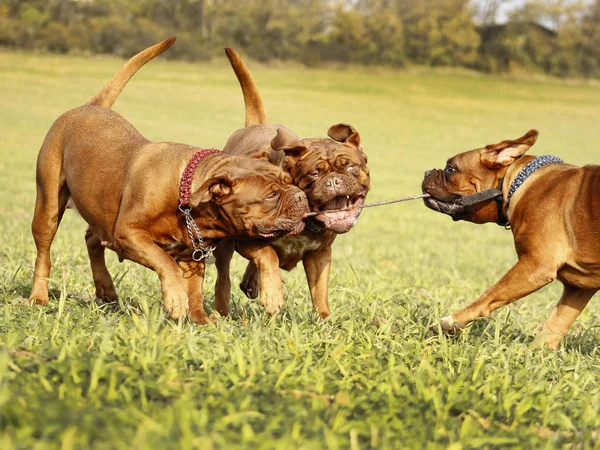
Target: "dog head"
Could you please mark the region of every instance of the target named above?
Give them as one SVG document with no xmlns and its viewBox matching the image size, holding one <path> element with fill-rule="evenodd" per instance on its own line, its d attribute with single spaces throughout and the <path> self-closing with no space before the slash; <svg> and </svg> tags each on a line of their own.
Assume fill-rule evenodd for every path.
<svg viewBox="0 0 600 450">
<path fill-rule="evenodd" d="M 323 224 L 325 228 L 336 233 L 344 233 L 350 230 L 356 222 L 367 194 L 370 188 L 370 178 L 367 166 L 367 157 L 360 144 L 360 135 L 351 125 L 337 124 L 329 128 L 328 133 L 329 138 L 312 138 L 300 139 L 284 129 L 278 129 L 277 134 L 271 142 L 272 151 L 269 155 L 269 159 L 276 164 L 280 161 L 282 165 L 291 176 L 294 184 L 306 194 L 311 211 L 318 212 L 329 210 L 348 208 L 348 211 L 318 214 L 313 218 Z"/>
<path fill-rule="evenodd" d="M 268 238 L 295 235 L 304 229 L 303 217 L 309 211 L 306 196 L 302 190 L 292 184 L 292 177 L 279 167 L 267 161 L 240 156 L 227 158 L 226 162 L 219 167 L 215 174 L 190 195 L 190 204 L 195 207 L 211 205 L 213 214 L 217 219 L 217 227 L 223 230 L 229 236 L 244 238 Z"/>
<path fill-rule="evenodd" d="M 523 136 L 514 140 L 507 140 L 481 148 L 461 153 L 448 159 L 446 166 L 443 170 L 433 169 L 426 172 L 422 186 L 423 192 L 432 195 L 424 200 L 426 206 L 435 211 L 449 215 L 455 220 L 464 220 L 476 223 L 496 222 L 498 218 L 498 213 L 495 201 L 491 200 L 467 207 L 461 202 L 461 198 L 470 195 L 489 189 L 497 188 L 504 177 L 510 165 L 522 156 L 535 144 L 539 133 L 535 130 L 531 130 Z"/>
</svg>

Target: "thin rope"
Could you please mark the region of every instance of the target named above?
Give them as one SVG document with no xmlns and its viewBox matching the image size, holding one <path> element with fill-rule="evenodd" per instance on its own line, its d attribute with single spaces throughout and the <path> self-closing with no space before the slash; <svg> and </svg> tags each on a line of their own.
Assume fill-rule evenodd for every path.
<svg viewBox="0 0 600 450">
<path fill-rule="evenodd" d="M 421 194 L 414 196 L 404 197 L 392 200 L 376 202 L 368 204 L 363 205 L 360 207 L 361 209 L 379 206 L 415 200 L 431 197 L 429 194 Z M 341 212 L 348 211 L 353 208 L 347 207 L 346 208 L 307 213 L 304 217 L 306 218 L 328 213 Z"/>
</svg>

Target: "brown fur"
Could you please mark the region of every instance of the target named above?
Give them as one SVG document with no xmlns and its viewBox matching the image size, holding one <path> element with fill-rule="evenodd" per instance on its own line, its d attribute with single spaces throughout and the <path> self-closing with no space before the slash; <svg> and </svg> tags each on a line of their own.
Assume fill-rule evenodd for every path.
<svg viewBox="0 0 600 450">
<path fill-rule="evenodd" d="M 266 158 L 275 163 L 281 163 L 291 178 L 292 182 L 306 193 L 311 211 L 334 209 L 331 205 L 348 197 L 354 208 L 337 221 L 326 215 L 319 215 L 309 228 L 299 235 L 291 238 L 277 239 L 269 243 L 244 241 L 224 242 L 217 250 L 216 308 L 223 316 L 229 313 L 230 290 L 229 265 L 234 249 L 250 261 L 240 287 L 250 298 L 255 298 L 260 294 L 260 302 L 268 313 L 278 313 L 283 305 L 282 279 L 279 269 L 291 270 L 302 260 L 305 270 L 313 304 L 323 319 L 330 314 L 328 302 L 328 279 L 331 262 L 331 246 L 337 233 L 347 232 L 354 224 L 360 212 L 360 207 L 370 188 L 370 181 L 366 155 L 361 146 L 359 133 L 350 125 L 338 124 L 330 127 L 328 134 L 331 139 L 323 138 L 299 139 L 289 128 L 276 124 L 268 124 L 261 97 L 256 85 L 243 61 L 231 48 L 225 50 L 242 88 L 246 107 L 246 127 L 232 134 L 223 150 L 229 153 L 246 155 L 258 158 Z"/>
<path fill-rule="evenodd" d="M 202 283 L 204 276 L 204 261 L 196 262 L 191 258 L 190 243 L 182 214 L 178 212 L 179 182 L 185 166 L 199 148 L 170 142 L 154 143 L 147 140 L 125 119 L 109 109 L 131 76 L 144 64 L 170 46 L 173 40 L 168 40 L 135 56 L 123 67 L 105 88 L 86 105 L 69 111 L 59 117 L 48 132 L 39 154 L 37 165 L 37 196 L 32 228 L 37 250 L 33 289 L 29 299 L 39 304 L 48 304 L 48 278 L 50 274 L 50 247 L 69 198 L 89 226 L 85 236 L 98 298 L 114 301 L 117 294 L 104 260 L 105 247 L 117 252 L 121 258 L 129 259 L 156 271 L 160 279 L 166 308 L 172 318 L 189 315 L 196 324 L 210 322 L 203 308 Z M 301 219 L 307 210 L 306 198 L 302 191 L 289 183 L 289 176 L 278 167 L 263 160 L 217 154 L 208 157 L 200 163 L 192 180 L 190 201 L 194 219 L 208 245 L 224 238 L 256 238 L 300 231 L 303 227 Z"/>
<path fill-rule="evenodd" d="M 441 325 L 443 331 L 450 334 L 459 331 L 478 318 L 487 318 L 496 309 L 524 297 L 557 279 L 564 285 L 563 295 L 545 323 L 537 340 L 538 344 L 557 349 L 564 335 L 591 298 L 600 288 L 600 166 L 586 166 L 581 168 L 565 163 L 547 165 L 536 171 L 514 194 L 506 212 L 506 198 L 510 186 L 517 175 L 534 157 L 522 155 L 537 141 L 537 131 L 532 130 L 522 137 L 459 154 L 449 159 L 447 166 L 453 169 L 427 171 L 422 190 L 432 195 L 433 200 L 426 200 L 426 204 L 433 209 L 457 217 L 457 211 L 452 205 L 457 198 L 496 187 L 503 177 L 504 208 L 511 225 L 519 261 L 500 281 L 469 306 L 443 319 Z M 486 204 L 460 212 L 461 218 L 475 223 L 495 222 L 499 218 L 494 200 Z"/>
</svg>

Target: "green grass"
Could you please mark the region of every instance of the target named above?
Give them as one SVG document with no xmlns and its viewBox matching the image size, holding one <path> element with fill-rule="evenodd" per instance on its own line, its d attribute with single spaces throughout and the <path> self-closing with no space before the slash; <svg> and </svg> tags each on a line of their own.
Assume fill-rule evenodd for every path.
<svg viewBox="0 0 600 450">
<path fill-rule="evenodd" d="M 494 314 L 491 322 L 477 323 L 457 339 L 440 338 L 427 333 L 429 323 L 471 301 L 507 271 L 516 260 L 510 232 L 496 226 L 456 223 L 417 202 L 365 210 L 355 230 L 336 239 L 330 287 L 331 318 L 321 323 L 313 314 L 302 270 L 297 269 L 285 276 L 286 311 L 281 317 L 266 317 L 257 303 L 233 289 L 233 315 L 212 328 L 165 320 L 157 276 L 144 268 L 109 255 L 108 264 L 122 298 L 116 306 L 89 303 L 93 288 L 83 237 L 85 225 L 79 216 L 68 211 L 53 246 L 52 287 L 60 293 L 48 308 L 23 305 L 16 300 L 30 291 L 35 253 L 30 227 L 35 195 L 35 159 L 45 133 L 57 115 L 90 99 L 123 62 L 112 58 L 89 58 L 0 53 L 0 176 L 3 191 L 0 210 L 0 448 L 283 448 L 555 448 L 600 448 L 599 299 L 595 299 L 576 322 L 558 353 L 538 350 L 529 345 L 559 296 L 557 283 Z M 360 130 L 372 173 L 371 201 L 419 193 L 423 171 L 444 164 L 448 155 L 520 135 L 534 126 L 541 134 L 532 154 L 554 154 L 574 164 L 600 163 L 600 88 L 549 81 L 519 81 L 454 72 L 367 70 L 308 70 L 292 66 L 270 67 L 251 64 L 272 121 L 286 124 L 302 136 L 324 136 L 331 123 L 348 122 Z M 235 78 L 225 63 L 191 64 L 158 60 L 141 70 L 114 107 L 150 139 L 184 142 L 205 147 L 222 147 L 230 133 L 243 125 L 243 101 Z M 207 309 L 212 305 L 215 270 L 210 268 L 205 285 Z M 238 257 L 233 264 L 233 282 L 240 281 L 245 262 Z"/>
</svg>

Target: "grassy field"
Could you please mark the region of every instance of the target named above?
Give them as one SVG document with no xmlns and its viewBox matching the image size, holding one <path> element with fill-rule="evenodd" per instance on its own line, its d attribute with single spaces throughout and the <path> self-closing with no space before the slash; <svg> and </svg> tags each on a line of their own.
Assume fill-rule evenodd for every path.
<svg viewBox="0 0 600 450">
<path fill-rule="evenodd" d="M 286 309 L 281 317 L 266 317 L 256 301 L 250 301 L 234 288 L 232 315 L 213 328 L 168 321 L 162 311 L 159 283 L 154 273 L 109 254 L 108 264 L 122 299 L 115 306 L 90 303 L 93 287 L 83 236 L 86 224 L 74 212 L 67 213 L 53 246 L 52 287 L 59 293 L 49 307 L 26 306 L 16 300 L 30 291 L 35 254 L 30 225 L 35 197 L 35 159 L 45 134 L 57 115 L 90 99 L 123 62 L 112 58 L 89 58 L 0 53 L 0 178 L 2 185 L 0 214 L 0 448 L 196 448 L 327 449 L 406 448 L 600 448 L 600 339 L 598 335 L 599 297 L 592 302 L 572 328 L 559 352 L 541 351 L 529 345 L 559 296 L 557 283 L 495 314 L 489 323 L 476 323 L 466 334 L 450 339 L 429 335 L 429 323 L 471 301 L 508 270 L 516 260 L 510 232 L 496 226 L 455 223 L 415 202 L 364 211 L 356 228 L 336 241 L 330 287 L 331 318 L 321 323 L 312 311 L 302 269 L 285 275 Z M 366 70 L 308 70 L 295 66 L 269 67 L 251 64 L 272 121 L 286 124 L 302 136 L 324 136 L 330 124 L 351 122 L 361 133 L 372 174 L 371 201 L 419 193 L 424 170 L 443 166 L 448 155 L 520 135 L 535 126 L 541 135 L 531 154 L 553 154 L 575 164 L 600 163 L 600 89 L 596 86 L 545 81 L 519 81 L 454 72 Z M 243 125 L 243 103 L 237 82 L 226 63 L 192 64 L 156 60 L 135 76 L 114 107 L 150 139 L 184 142 L 203 147 L 222 147 L 230 133 Z M 210 268 L 205 286 L 207 309 L 212 305 L 215 270 Z M 233 263 L 233 283 L 240 281 L 245 262 L 238 257 Z"/>
</svg>

